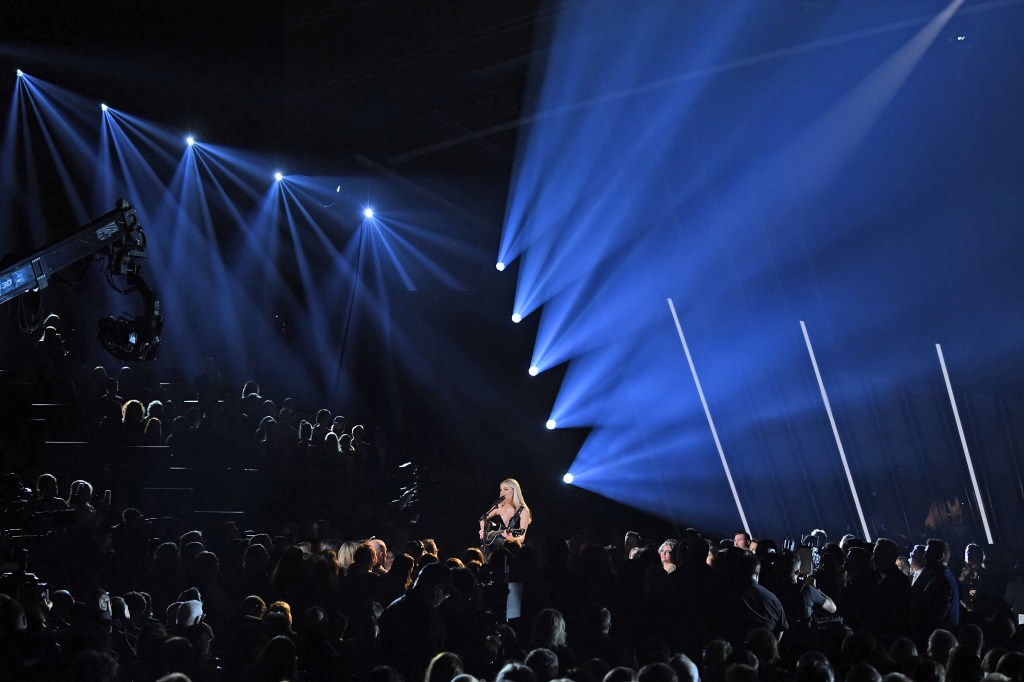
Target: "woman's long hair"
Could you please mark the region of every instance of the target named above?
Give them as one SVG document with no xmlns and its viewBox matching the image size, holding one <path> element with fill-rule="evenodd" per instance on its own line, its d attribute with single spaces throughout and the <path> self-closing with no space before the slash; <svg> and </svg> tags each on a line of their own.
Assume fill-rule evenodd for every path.
<svg viewBox="0 0 1024 682">
<path fill-rule="evenodd" d="M 513 489 L 513 496 L 512 503 L 517 510 L 520 506 L 528 508 L 528 506 L 524 499 L 521 487 L 518 481 L 511 478 L 507 478 L 502 481 L 503 484 L 507 484 Z"/>
<path fill-rule="evenodd" d="M 530 640 L 530 648 L 542 647 L 552 649 L 566 646 L 566 625 L 561 612 L 555 609 L 548 608 L 539 611 L 534 620 Z"/>
<path fill-rule="evenodd" d="M 340 569 L 347 573 L 348 569 L 354 562 L 354 553 L 359 544 L 359 543 L 352 541 L 344 541 L 339 547 L 337 553 L 337 557 Z"/>
</svg>

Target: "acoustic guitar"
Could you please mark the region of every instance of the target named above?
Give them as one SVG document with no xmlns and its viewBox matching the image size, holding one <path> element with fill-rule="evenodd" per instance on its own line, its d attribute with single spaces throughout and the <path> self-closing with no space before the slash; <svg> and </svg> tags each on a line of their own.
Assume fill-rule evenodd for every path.
<svg viewBox="0 0 1024 682">
<path fill-rule="evenodd" d="M 488 546 L 497 547 L 501 545 L 504 541 L 503 532 L 507 531 L 513 537 L 520 537 L 525 534 L 527 529 L 517 528 L 515 529 L 499 529 L 487 531 L 481 545 L 484 547 Z"/>
</svg>

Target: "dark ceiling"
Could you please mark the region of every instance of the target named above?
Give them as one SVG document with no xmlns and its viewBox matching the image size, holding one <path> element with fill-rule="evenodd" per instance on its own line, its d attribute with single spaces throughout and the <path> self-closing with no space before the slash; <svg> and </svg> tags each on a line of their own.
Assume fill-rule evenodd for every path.
<svg viewBox="0 0 1024 682">
<path fill-rule="evenodd" d="M 540 15 L 536 2 L 475 3 L 457 2 L 391 2 L 342 3 L 288 17 L 285 33 L 288 72 L 281 103 L 295 148 L 323 141 L 335 152 L 356 151 L 395 170 L 431 172 L 440 169 L 483 174 L 503 173 L 513 161 L 516 127 L 484 135 L 519 119 L 534 29 Z"/>
<path fill-rule="evenodd" d="M 273 153 L 283 158 L 317 159 L 333 167 L 353 159 L 404 174 L 508 175 L 514 155 L 516 132 L 536 29 L 548 25 L 553 9 L 541 7 L 537 0 L 489 2 L 386 0 L 281 3 L 225 2 L 136 3 L 74 3 L 43 1 L 6 3 L 0 35 L 0 58 L 37 77 L 165 125 L 197 130 L 204 139 Z"/>
</svg>

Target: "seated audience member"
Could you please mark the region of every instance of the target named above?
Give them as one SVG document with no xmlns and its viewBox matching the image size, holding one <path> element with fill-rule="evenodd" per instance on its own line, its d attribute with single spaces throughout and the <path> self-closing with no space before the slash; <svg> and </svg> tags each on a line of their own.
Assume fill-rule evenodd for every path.
<svg viewBox="0 0 1024 682">
<path fill-rule="evenodd" d="M 654 662 L 643 666 L 638 672 L 637 678 L 638 682 L 678 682 L 678 679 L 673 668 L 666 663 L 660 662 Z M 756 682 L 756 670 L 754 679 L 749 682 Z M 747 679 L 742 682 L 748 682 Z"/>
<path fill-rule="evenodd" d="M 122 408 L 123 434 L 123 443 L 127 445 L 141 445 L 142 443 L 146 425 L 145 408 L 141 402 L 135 399 L 126 401 Z"/>
<path fill-rule="evenodd" d="M 1013 680 L 1024 680 L 1024 653 L 1017 651 L 1010 651 L 1003 655 L 997 664 L 995 672 L 1005 675 Z"/>
<path fill-rule="evenodd" d="M 658 553 L 662 567 L 665 572 L 671 574 L 677 569 L 674 554 L 679 541 L 672 539 L 667 539 L 658 547 Z"/>
<path fill-rule="evenodd" d="M 733 648 L 729 641 L 721 639 L 710 641 L 702 651 L 700 675 L 701 679 L 713 682 L 720 682 L 724 677 L 728 659 L 732 654 Z"/>
<path fill-rule="evenodd" d="M 981 664 L 983 673 L 995 673 L 999 661 L 1006 652 L 1006 650 L 999 647 L 988 650 L 983 659 Z"/>
<path fill-rule="evenodd" d="M 943 664 L 931 659 L 921 659 L 917 664 L 912 671 L 910 675 L 915 682 L 945 682 L 945 670 Z"/>
<path fill-rule="evenodd" d="M 37 478 L 35 494 L 30 502 L 29 507 L 31 513 L 43 513 L 68 509 L 68 502 L 58 496 L 58 486 L 56 477 L 48 473 L 44 473 Z"/>
<path fill-rule="evenodd" d="M 941 629 L 935 629 L 928 639 L 927 654 L 928 658 L 944 666 L 948 660 L 949 654 L 958 644 L 956 637 L 952 633 L 947 630 Z"/>
<path fill-rule="evenodd" d="M 463 662 L 460 656 L 449 651 L 445 651 L 435 655 L 430 661 L 427 667 L 423 678 L 424 682 L 449 682 L 455 677 L 464 672 Z"/>
<path fill-rule="evenodd" d="M 965 547 L 964 565 L 959 576 L 958 584 L 961 604 L 966 611 L 974 611 L 976 607 L 985 605 L 985 586 L 987 569 L 985 563 L 986 556 L 981 546 L 975 543 L 970 543 Z"/>
<path fill-rule="evenodd" d="M 528 653 L 524 662 L 534 672 L 537 682 L 549 682 L 558 677 L 559 665 L 558 657 L 554 652 L 549 649 L 543 648 L 536 648 Z"/>
<path fill-rule="evenodd" d="M 555 653 L 558 657 L 560 672 L 563 674 L 576 663 L 576 656 L 573 650 L 567 646 L 567 637 L 566 624 L 563 616 L 558 610 L 549 608 L 539 611 L 534 619 L 529 642 L 529 646 L 534 649 L 539 648 L 545 648 Z"/>
<path fill-rule="evenodd" d="M 413 678 L 421 674 L 434 654 L 444 649 L 445 639 L 444 626 L 438 608 L 452 589 L 450 569 L 443 564 L 437 562 L 424 565 L 411 588 L 387 607 L 379 621 L 382 654 L 409 678 Z"/>
<path fill-rule="evenodd" d="M 749 664 L 737 663 L 732 663 L 726 669 L 723 682 L 760 682 L 757 669 Z"/>
<path fill-rule="evenodd" d="M 248 679 L 258 682 L 278 682 L 282 680 L 296 680 L 298 670 L 297 663 L 296 646 L 292 639 L 286 636 L 281 635 L 272 637 L 261 650 L 251 668 Z"/>
<path fill-rule="evenodd" d="M 946 666 L 946 676 L 948 680 L 959 682 L 978 682 L 982 676 L 981 660 L 970 648 L 962 646 L 957 646 L 950 653 Z"/>
<path fill-rule="evenodd" d="M 677 653 L 670 658 L 668 662 L 675 672 L 679 682 L 699 682 L 700 680 L 698 668 L 694 662 L 687 656 L 681 653 Z"/>
<path fill-rule="evenodd" d="M 495 678 L 495 682 L 536 682 L 536 677 L 532 670 L 525 664 L 516 662 L 509 662 L 502 667 Z"/>
<path fill-rule="evenodd" d="M 805 653 L 798 658 L 794 678 L 798 682 L 834 682 L 835 676 L 832 664 L 823 653 L 816 651 L 811 651 Z"/>
<path fill-rule="evenodd" d="M 574 649 L 580 658 L 584 660 L 596 657 L 603 658 L 613 666 L 637 667 L 637 660 L 633 647 L 610 635 L 612 624 L 612 615 L 609 609 L 598 605 L 590 605 L 584 611 L 580 623 L 581 631 L 579 637 L 575 641 L 579 644 Z"/>
<path fill-rule="evenodd" d="M 636 682 L 637 678 L 636 672 L 632 667 L 624 666 L 619 666 L 609 670 L 601 682 Z"/>
<path fill-rule="evenodd" d="M 225 669 L 232 675 L 240 675 L 244 668 L 256 658 L 263 644 L 263 634 L 262 619 L 266 612 L 266 605 L 262 598 L 256 595 L 250 595 L 243 600 L 237 610 L 216 633 L 221 641 L 225 651 Z"/>
</svg>

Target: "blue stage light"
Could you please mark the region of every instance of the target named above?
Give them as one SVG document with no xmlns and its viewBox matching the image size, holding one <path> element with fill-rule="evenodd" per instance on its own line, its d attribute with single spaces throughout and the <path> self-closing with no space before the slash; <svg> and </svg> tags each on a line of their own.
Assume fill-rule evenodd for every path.
<svg viewBox="0 0 1024 682">
<path fill-rule="evenodd" d="M 497 262 L 495 267 L 499 272 L 504 271 L 505 267 L 505 266 L 504 262 L 498 261 L 500 262 Z"/>
<path fill-rule="evenodd" d="M 282 181 L 283 177 L 282 173 L 278 171 L 279 172 L 275 172 L 274 177 L 276 181 Z"/>
<path fill-rule="evenodd" d="M 557 427 L 557 422 L 553 419 L 548 419 L 545 425 L 548 430 L 553 430 Z"/>
<path fill-rule="evenodd" d="M 368 207 L 363 210 L 363 214 L 365 218 L 373 218 L 374 214 L 374 212 L 372 208 Z"/>
<path fill-rule="evenodd" d="M 195 142 L 194 138 L 191 136 L 186 137 L 186 141 L 189 146 L 193 146 Z"/>
<path fill-rule="evenodd" d="M 567 472 L 563 475 L 562 480 L 564 483 L 569 484 L 573 483 L 574 479 L 574 478 L 573 474 Z"/>
<path fill-rule="evenodd" d="M 537 376 L 539 373 L 539 369 L 536 365 L 531 365 L 528 370 L 529 375 L 532 376 Z"/>
<path fill-rule="evenodd" d="M 17 68 L 16 73 L 17 77 L 22 77 L 24 74 L 22 70 L 18 69 Z"/>
<path fill-rule="evenodd" d="M 104 104 L 106 103 L 101 103 L 101 111 L 102 111 L 106 112 L 108 109 L 108 105 Z"/>
<path fill-rule="evenodd" d="M 522 318 L 520 314 L 518 313 L 514 313 L 511 318 L 513 322 L 517 324 L 521 322 Z"/>
</svg>

